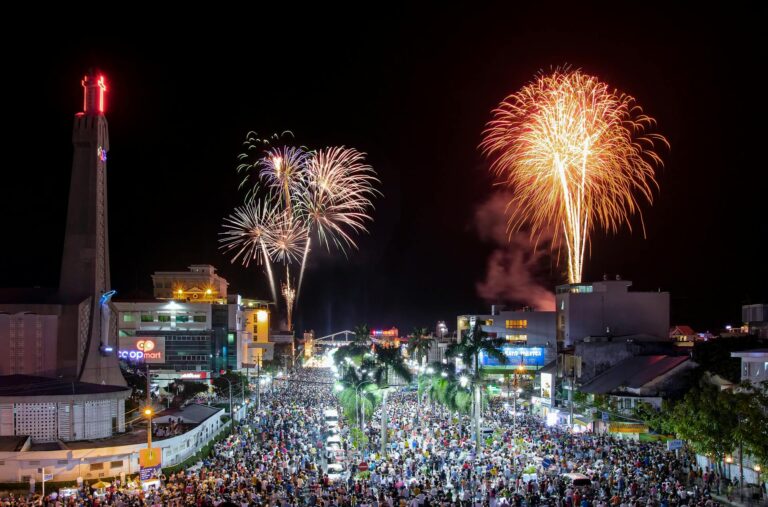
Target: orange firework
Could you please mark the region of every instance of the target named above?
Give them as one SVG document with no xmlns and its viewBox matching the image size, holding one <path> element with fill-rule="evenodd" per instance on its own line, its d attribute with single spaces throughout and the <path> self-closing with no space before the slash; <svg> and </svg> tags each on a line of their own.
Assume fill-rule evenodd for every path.
<svg viewBox="0 0 768 507">
<path fill-rule="evenodd" d="M 494 111 L 481 144 L 483 152 L 493 157 L 492 168 L 513 189 L 514 195 L 508 206 L 512 212 L 509 222 L 510 232 L 527 224 L 536 236 L 549 226 L 562 232 L 568 255 L 568 275 L 570 283 L 580 283 L 582 276 L 582 267 L 590 232 L 596 224 L 614 233 L 623 222 L 630 226 L 629 217 L 639 210 L 637 194 L 651 202 L 655 169 L 663 163 L 654 150 L 656 143 L 668 144 L 664 136 L 649 132 L 655 125 L 653 118 L 643 114 L 633 97 L 609 89 L 608 85 L 578 70 L 557 70 L 547 75 L 542 74 L 518 92 L 507 97 Z"/>
</svg>

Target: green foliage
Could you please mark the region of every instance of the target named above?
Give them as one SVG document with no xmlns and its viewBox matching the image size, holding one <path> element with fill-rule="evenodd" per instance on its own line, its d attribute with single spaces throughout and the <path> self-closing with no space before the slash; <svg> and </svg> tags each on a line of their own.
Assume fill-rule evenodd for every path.
<svg viewBox="0 0 768 507">
<path fill-rule="evenodd" d="M 369 439 L 359 428 L 355 427 L 350 430 L 350 434 L 353 447 L 357 449 L 365 448 L 369 441 Z"/>
<path fill-rule="evenodd" d="M 664 417 L 662 411 L 656 420 L 653 416 L 647 418 L 661 429 L 672 431 L 681 438 L 687 440 L 696 451 L 720 460 L 726 455 L 732 453 L 739 445 L 743 446 L 745 453 L 753 455 L 762 463 L 768 463 L 768 387 L 766 383 L 756 386 L 746 383 L 733 390 L 721 390 L 703 379 Z"/>
<path fill-rule="evenodd" d="M 248 396 L 250 392 L 245 375 L 229 370 L 226 373 L 215 378 L 212 382 L 214 390 L 217 396 L 228 399 L 230 391 L 230 381 L 231 383 L 232 395 L 233 399 L 240 397 L 243 386 L 245 391 L 245 395 Z"/>
<path fill-rule="evenodd" d="M 433 343 L 432 337 L 431 339 L 426 328 L 414 328 L 410 337 L 409 336 L 408 351 L 409 355 L 414 358 L 421 364 L 423 358 L 427 355 Z"/>
</svg>

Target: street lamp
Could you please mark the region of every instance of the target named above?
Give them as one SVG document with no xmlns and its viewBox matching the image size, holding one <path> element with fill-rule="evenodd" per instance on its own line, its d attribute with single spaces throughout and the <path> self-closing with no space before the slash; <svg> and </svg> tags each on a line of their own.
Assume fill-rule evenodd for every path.
<svg viewBox="0 0 768 507">
<path fill-rule="evenodd" d="M 147 407 L 143 410 L 143 414 L 148 418 L 147 433 L 147 444 L 148 452 L 151 452 L 152 442 L 152 422 L 153 410 L 151 407 Z"/>
</svg>

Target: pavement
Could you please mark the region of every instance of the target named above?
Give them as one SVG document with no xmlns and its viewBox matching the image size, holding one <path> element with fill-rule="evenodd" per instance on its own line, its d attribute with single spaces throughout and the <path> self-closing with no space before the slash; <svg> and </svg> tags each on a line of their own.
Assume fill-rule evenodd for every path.
<svg viewBox="0 0 768 507">
<path fill-rule="evenodd" d="M 732 495 L 732 499 L 730 500 L 724 495 L 711 494 L 712 498 L 724 505 L 728 505 L 732 507 L 768 507 L 768 496 L 763 494 L 762 498 L 758 500 L 752 499 L 753 492 L 757 491 L 755 487 L 751 489 L 745 489 L 743 493 L 743 501 L 742 498 L 741 492 L 735 490 Z"/>
</svg>

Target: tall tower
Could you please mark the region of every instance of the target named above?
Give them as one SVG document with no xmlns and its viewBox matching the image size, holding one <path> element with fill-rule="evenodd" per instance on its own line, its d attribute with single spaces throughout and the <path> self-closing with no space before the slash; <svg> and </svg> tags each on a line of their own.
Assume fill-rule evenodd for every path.
<svg viewBox="0 0 768 507">
<path fill-rule="evenodd" d="M 82 381 L 112 385 L 125 385 L 116 356 L 116 337 L 110 330 L 110 284 L 107 209 L 107 185 L 106 162 L 109 149 L 108 123 L 104 115 L 105 107 L 106 82 L 103 75 L 91 71 L 82 81 L 84 94 L 83 111 L 75 115 L 72 138 L 74 147 L 73 161 L 59 290 L 60 303 L 72 307 L 64 323 L 70 332 L 76 329 L 77 359 L 77 378 Z"/>
</svg>

